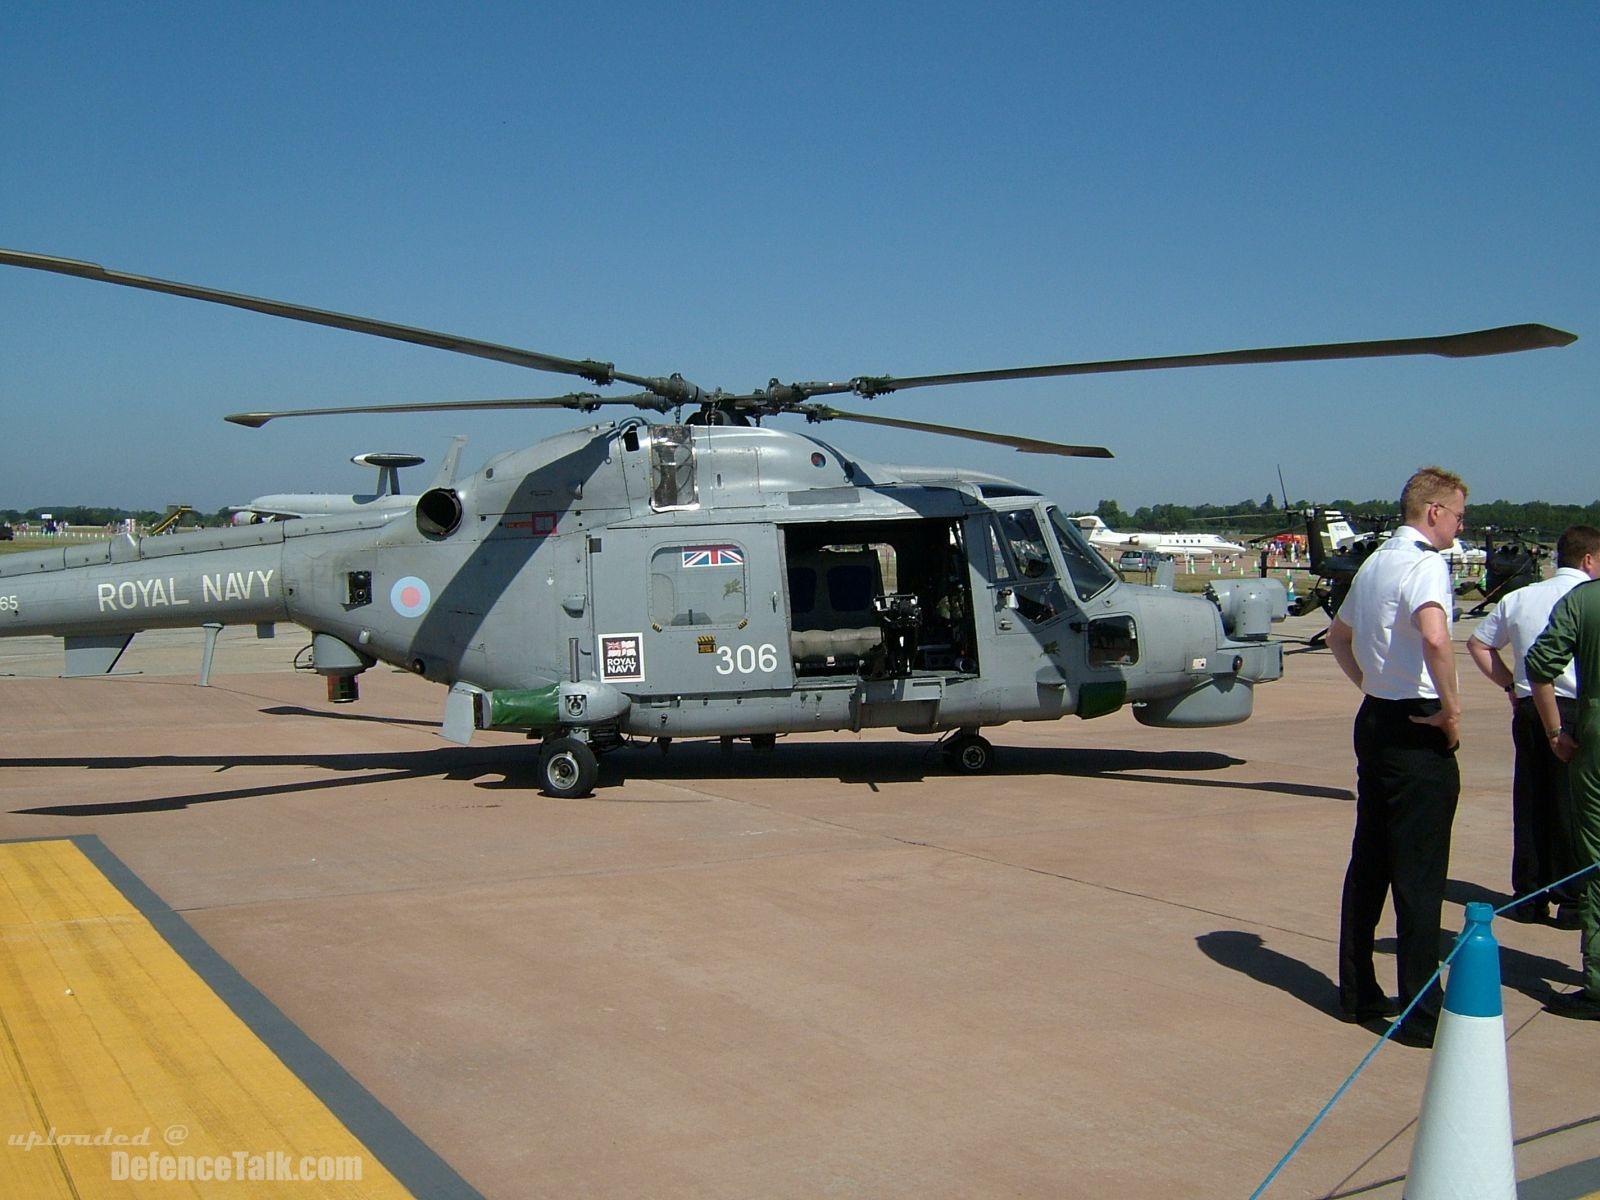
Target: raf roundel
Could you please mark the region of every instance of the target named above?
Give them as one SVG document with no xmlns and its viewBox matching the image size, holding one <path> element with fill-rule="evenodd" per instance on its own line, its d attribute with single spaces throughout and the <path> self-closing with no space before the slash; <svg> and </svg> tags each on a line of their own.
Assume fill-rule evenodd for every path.
<svg viewBox="0 0 1600 1200">
<path fill-rule="evenodd" d="M 402 617 L 413 618 L 422 616 L 430 606 L 431 596 L 429 588 L 425 581 L 417 577 L 409 576 L 397 580 L 390 592 L 391 607 Z"/>
</svg>

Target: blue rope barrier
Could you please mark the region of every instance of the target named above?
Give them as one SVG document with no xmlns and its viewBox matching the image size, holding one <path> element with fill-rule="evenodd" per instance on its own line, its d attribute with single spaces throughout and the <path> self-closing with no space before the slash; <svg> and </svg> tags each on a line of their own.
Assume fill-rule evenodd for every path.
<svg viewBox="0 0 1600 1200">
<path fill-rule="evenodd" d="M 1464 929 L 1449 953 L 1424 987 L 1395 1019 L 1359 1062 L 1355 1068 L 1329 1099 L 1257 1188 L 1251 1194 L 1248 1200 L 1258 1200 L 1275 1180 L 1383 1046 L 1387 1043 L 1404 1020 L 1434 985 L 1464 943 Z"/>
<path fill-rule="evenodd" d="M 1587 866 L 1526 896 L 1514 899 L 1501 907 L 1493 911 L 1498 916 L 1526 902 L 1543 896 L 1600 868 L 1600 863 L 1594 863 Z"/>
<path fill-rule="evenodd" d="M 1426 985 L 1394 1020 L 1310 1122 L 1260 1184 L 1250 1195 L 1248 1200 L 1259 1200 L 1380 1050 L 1391 1038 L 1421 1000 L 1432 988 L 1464 944 L 1467 930 L 1463 928 L 1452 948 Z M 1518 898 L 1495 910 L 1496 916 L 1600 869 L 1600 863 L 1594 863 L 1527 896 Z"/>
</svg>

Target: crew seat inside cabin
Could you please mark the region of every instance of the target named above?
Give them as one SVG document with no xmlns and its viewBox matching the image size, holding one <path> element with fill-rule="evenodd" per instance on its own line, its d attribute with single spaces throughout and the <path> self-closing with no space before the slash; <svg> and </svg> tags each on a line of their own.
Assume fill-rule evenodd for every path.
<svg viewBox="0 0 1600 1200">
<path fill-rule="evenodd" d="M 791 649 L 798 674 L 817 674 L 856 670 L 866 657 L 883 645 L 883 633 L 873 610 L 873 600 L 883 589 L 877 552 L 869 548 L 837 550 L 823 548 L 790 559 L 787 570 L 792 616 Z"/>
</svg>

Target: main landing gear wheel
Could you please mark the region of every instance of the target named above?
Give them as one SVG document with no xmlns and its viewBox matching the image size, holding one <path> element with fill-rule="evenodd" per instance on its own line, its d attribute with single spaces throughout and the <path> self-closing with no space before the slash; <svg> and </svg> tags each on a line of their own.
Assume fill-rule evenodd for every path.
<svg viewBox="0 0 1600 1200">
<path fill-rule="evenodd" d="M 558 798 L 580 798 L 591 795 L 598 776 L 598 763 L 594 753 L 586 742 L 574 737 L 559 737 L 547 741 L 542 748 L 539 763 L 539 777 L 543 793 Z"/>
<path fill-rule="evenodd" d="M 943 747 L 943 754 L 947 765 L 957 773 L 974 775 L 991 773 L 995 766 L 995 753 L 992 744 L 985 738 L 975 733 L 957 735 Z"/>
</svg>

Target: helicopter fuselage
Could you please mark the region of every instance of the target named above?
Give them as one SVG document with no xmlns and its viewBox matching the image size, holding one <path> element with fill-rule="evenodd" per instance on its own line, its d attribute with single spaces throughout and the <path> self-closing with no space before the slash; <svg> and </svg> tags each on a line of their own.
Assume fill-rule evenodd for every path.
<svg viewBox="0 0 1600 1200">
<path fill-rule="evenodd" d="M 134 630 L 159 627 L 293 622 L 313 631 L 316 670 L 343 680 L 382 660 L 451 688 L 445 730 L 463 741 L 474 727 L 521 728 L 535 735 L 575 734 L 603 745 L 614 736 L 763 735 L 790 731 L 890 727 L 927 732 L 1113 712 L 1131 701 L 1147 724 L 1189 726 L 1237 723 L 1250 715 L 1253 685 L 1282 675 L 1281 648 L 1260 635 L 1230 638 L 1215 600 L 1124 583 L 1057 508 L 1027 488 L 975 472 L 866 465 L 811 437 L 757 427 L 652 425 L 636 418 L 567 432 L 492 460 L 476 475 L 423 494 L 413 509 L 311 518 L 17 555 L 0 563 L 0 635 L 51 634 L 65 638 L 69 675 L 108 672 Z M 1265 607 L 1283 612 L 1268 588 Z"/>
</svg>

